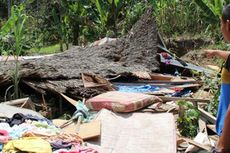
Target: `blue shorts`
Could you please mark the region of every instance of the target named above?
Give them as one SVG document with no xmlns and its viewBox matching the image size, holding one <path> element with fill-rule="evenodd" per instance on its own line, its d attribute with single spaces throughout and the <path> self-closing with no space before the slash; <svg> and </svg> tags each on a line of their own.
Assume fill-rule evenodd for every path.
<svg viewBox="0 0 230 153">
<path fill-rule="evenodd" d="M 230 84 L 221 83 L 223 84 L 221 84 L 220 99 L 218 109 L 217 115 L 216 128 L 217 134 L 220 136 L 221 135 L 224 124 L 225 117 L 230 103 Z"/>
</svg>

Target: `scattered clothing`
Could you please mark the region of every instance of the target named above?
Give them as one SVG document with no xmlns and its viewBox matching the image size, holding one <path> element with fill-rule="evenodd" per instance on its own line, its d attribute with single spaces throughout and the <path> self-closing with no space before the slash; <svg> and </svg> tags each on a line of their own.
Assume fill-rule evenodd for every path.
<svg viewBox="0 0 230 153">
<path fill-rule="evenodd" d="M 22 137 L 22 136 L 25 132 L 33 130 L 35 127 L 35 126 L 28 124 L 24 123 L 19 125 L 13 125 L 15 126 L 11 127 L 8 125 L 9 127 L 5 129 L 9 132 L 9 134 L 10 138 L 13 139 L 17 139 Z"/>
<path fill-rule="evenodd" d="M 4 144 L 7 143 L 10 138 L 9 135 L 8 131 L 4 130 L 0 130 L 0 143 Z"/>
<path fill-rule="evenodd" d="M 25 122 L 26 118 L 25 115 L 24 115 L 20 113 L 15 113 L 17 114 L 14 114 L 12 118 L 10 118 L 6 119 L 6 121 L 10 126 L 11 127 L 15 125 L 19 125 Z"/>
<path fill-rule="evenodd" d="M 53 121 L 50 121 L 50 120 L 46 118 L 42 118 L 34 115 L 28 114 L 24 116 L 28 119 L 27 120 L 29 119 L 30 120 L 42 122 L 45 123 L 43 122 L 48 123 L 46 124 L 53 126 L 51 125 L 55 125 L 51 122 Z"/>
<path fill-rule="evenodd" d="M 23 123 L 27 120 L 38 121 L 44 121 L 48 124 L 53 125 L 52 122 L 47 119 L 43 118 L 42 118 L 28 114 L 29 115 L 25 115 L 21 113 L 18 113 L 14 114 L 12 118 L 7 118 L 6 121 L 11 127 L 15 125 L 19 125 Z"/>
<path fill-rule="evenodd" d="M 89 148 L 80 148 L 83 141 L 77 134 L 69 134 L 63 133 L 61 129 L 55 126 L 50 120 L 30 115 L 24 115 L 20 113 L 16 113 L 10 118 L 5 119 L 0 121 L 0 152 L 21 153 L 50 153 L 53 151 L 57 153 L 56 150 L 63 149 L 59 152 L 85 153 L 89 153 L 84 151 L 86 150 L 92 150 Z M 90 118 L 90 115 L 88 114 L 88 110 L 83 103 L 79 102 L 75 109 L 77 109 L 73 116 L 83 116 L 87 122 Z M 78 146 L 78 150 L 76 150 L 75 146 Z M 96 152 L 89 152 L 94 153 Z"/>
<path fill-rule="evenodd" d="M 64 149 L 69 149 L 73 146 L 72 145 L 71 143 L 67 143 L 61 140 L 57 140 L 57 141 L 50 142 L 51 145 L 53 150 Z"/>
<path fill-rule="evenodd" d="M 52 153 L 51 147 L 49 143 L 49 142 L 46 141 L 38 137 L 26 137 L 16 140 L 12 140 L 7 143 L 3 148 L 3 152 L 6 152 L 15 153 L 19 151 L 42 153 Z"/>
<path fill-rule="evenodd" d="M 69 134 L 63 133 L 50 137 L 45 137 L 43 138 L 49 142 L 61 141 L 66 143 L 73 144 L 80 144 L 84 141 L 76 134 Z"/>
<path fill-rule="evenodd" d="M 93 148 L 88 146 L 83 146 L 77 145 L 72 149 L 67 150 L 69 149 L 60 149 L 53 152 L 54 153 L 98 153 L 98 151 L 97 150 Z"/>
</svg>

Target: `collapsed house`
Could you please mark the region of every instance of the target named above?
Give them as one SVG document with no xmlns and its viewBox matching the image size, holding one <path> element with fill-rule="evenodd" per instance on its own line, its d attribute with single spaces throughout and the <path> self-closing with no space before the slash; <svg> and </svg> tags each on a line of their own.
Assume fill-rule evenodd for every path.
<svg viewBox="0 0 230 153">
<path fill-rule="evenodd" d="M 131 32 L 126 37 L 118 39 L 115 41 L 99 46 L 85 47 L 87 48 L 79 47 L 74 47 L 67 51 L 60 54 L 45 58 L 44 58 L 22 62 L 20 68 L 20 79 L 22 84 L 27 84 L 37 91 L 44 93 L 51 91 L 54 91 L 64 93 L 71 97 L 74 96 L 68 93 L 68 89 L 75 90 L 75 93 L 82 90 L 83 84 L 81 80 L 81 73 L 89 73 L 98 74 L 104 77 L 113 77 L 123 73 L 130 74 L 135 71 L 150 72 L 159 70 L 159 61 L 156 59 L 157 55 L 157 28 L 154 19 L 153 20 L 151 9 L 149 12 L 145 13 L 142 17 L 134 26 Z M 5 89 L 12 81 L 8 78 L 10 70 L 14 69 L 11 63 L 1 64 L 0 72 L 1 80 L 1 89 Z"/>
<path fill-rule="evenodd" d="M 166 102 L 174 99 L 163 95 L 189 94 L 188 89 L 193 89 L 201 86 L 196 80 L 192 78 L 158 74 L 156 72 L 164 72 L 189 74 L 190 69 L 196 70 L 201 72 L 205 71 L 209 73 L 209 71 L 191 64 L 187 63 L 172 55 L 167 49 L 161 37 L 157 31 L 157 27 L 150 8 L 143 14 L 138 22 L 133 27 L 129 34 L 124 37 L 112 40 L 103 44 L 97 43 L 91 46 L 85 47 L 76 46 L 65 52 L 51 56 L 36 59 L 20 60 L 20 81 L 19 86 L 21 91 L 25 94 L 30 96 L 35 106 L 34 110 L 41 112 L 46 111 L 45 116 L 49 118 L 55 118 L 63 114 L 67 110 L 75 111 L 72 105 L 78 104 L 75 100 L 81 100 L 91 98 L 106 92 L 111 90 L 112 94 L 106 97 L 99 98 L 90 102 L 91 108 L 98 111 L 102 110 L 96 118 L 101 120 L 101 136 L 100 143 L 92 141 L 90 144 L 103 147 L 101 148 L 105 152 L 113 151 L 116 152 L 134 152 L 136 151 L 143 152 L 143 148 L 137 146 L 145 141 L 147 147 L 144 152 L 176 152 L 176 138 L 174 120 L 172 114 L 161 114 L 152 116 L 148 114 L 135 113 L 129 114 L 123 114 L 115 118 L 113 113 L 103 109 L 106 108 L 116 112 L 128 112 L 134 111 L 150 106 L 139 111 L 144 112 L 165 112 L 169 110 L 173 111 L 178 108 L 172 106 L 168 109 L 159 109 L 158 105 L 161 101 Z M 142 95 L 134 95 L 115 93 L 114 90 L 125 91 L 140 91 L 146 93 L 152 101 L 148 103 L 146 101 L 138 103 L 131 107 L 130 111 L 126 109 L 120 109 L 124 105 L 114 107 L 109 104 L 102 105 L 96 103 L 101 99 L 111 97 L 117 100 L 116 96 L 121 97 L 120 101 L 122 103 L 127 96 L 131 99 Z M 1 97 L 10 97 L 11 93 L 9 88 L 13 83 L 11 75 L 14 69 L 14 61 L 2 62 L 0 68 L 0 89 Z M 143 128 L 144 125 L 148 132 L 142 131 L 141 135 L 146 136 L 142 138 L 135 133 Z M 152 140 L 148 137 L 154 129 L 156 132 Z M 196 99 L 192 102 L 207 102 L 207 100 Z M 124 142 L 131 142 L 125 147 L 121 147 Z M 113 133 L 111 137 L 106 129 L 110 129 Z M 116 123 L 116 126 L 109 126 L 112 122 Z M 159 99 L 149 95 L 156 95 L 160 97 Z M 63 121 L 58 125 L 64 125 Z M 120 128 L 126 129 L 122 132 Z M 169 148 L 164 147 L 170 144 Z M 139 87 L 132 88 L 134 85 Z M 62 102 L 67 100 L 69 103 Z M 118 133 L 122 136 L 117 137 Z M 128 99 L 126 104 L 129 105 Z M 155 105 L 148 106 L 153 103 Z M 97 130 L 96 135 L 99 135 Z M 92 128 L 98 127 L 98 125 Z M 129 149 L 135 146 L 137 147 Z"/>
</svg>

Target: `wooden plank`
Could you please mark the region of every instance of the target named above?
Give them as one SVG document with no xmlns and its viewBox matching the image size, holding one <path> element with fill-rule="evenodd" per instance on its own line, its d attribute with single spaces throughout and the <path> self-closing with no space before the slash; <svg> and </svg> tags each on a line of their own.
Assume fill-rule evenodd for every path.
<svg viewBox="0 0 230 153">
<path fill-rule="evenodd" d="M 207 127 L 215 133 L 217 133 L 216 130 L 216 129 L 215 125 L 208 124 Z"/>
<path fill-rule="evenodd" d="M 202 117 L 203 117 L 213 124 L 217 123 L 216 122 L 216 117 L 215 117 L 201 108 L 199 106 L 198 109 L 200 112 Z"/>
<path fill-rule="evenodd" d="M 157 32 L 158 36 L 159 39 L 161 44 L 166 48 L 167 48 L 167 47 L 163 39 L 163 38 L 159 32 Z"/>
<path fill-rule="evenodd" d="M 170 81 L 172 79 L 176 77 L 170 75 L 166 75 L 155 73 L 151 73 L 150 75 L 152 80 L 166 80 Z"/>
<path fill-rule="evenodd" d="M 206 65 L 207 67 L 211 69 L 217 71 L 215 72 L 220 72 L 221 70 L 221 68 L 217 66 L 213 65 Z"/>
<path fill-rule="evenodd" d="M 187 88 L 200 87 L 202 85 L 200 84 L 185 84 L 183 85 L 172 86 L 169 88 Z"/>
<path fill-rule="evenodd" d="M 65 95 L 61 93 L 58 93 L 71 104 L 74 106 L 76 106 L 76 105 L 78 102 L 77 101 L 73 99 L 68 97 Z"/>
<path fill-rule="evenodd" d="M 78 133 L 78 134 L 83 140 L 87 140 L 93 138 L 99 137 L 101 133 L 101 122 L 99 121 L 91 121 L 93 122 L 85 123 L 81 124 L 79 130 L 79 132 L 77 132 L 78 128 L 77 130 L 78 126 L 77 128 L 77 123 L 74 122 L 70 124 L 63 128 L 62 129 L 63 132 L 70 133 Z M 67 122 L 67 120 L 66 120 L 57 119 L 53 120 L 54 125 L 59 126 Z"/>
<path fill-rule="evenodd" d="M 108 91 L 114 91 L 115 89 L 113 88 L 111 83 L 107 80 L 101 76 L 94 74 L 82 73 L 81 75 L 84 87 L 87 88 L 95 88 L 100 87 L 107 90 Z"/>
<path fill-rule="evenodd" d="M 199 131 L 207 135 L 208 136 L 206 123 L 201 119 L 198 120 L 199 127 Z"/>
<path fill-rule="evenodd" d="M 23 98 L 9 101 L 5 102 L 2 102 L 2 104 L 4 104 L 18 107 L 25 108 L 33 110 L 35 110 L 35 107 L 33 103 L 30 98 L 26 97 L 28 98 Z"/>
<path fill-rule="evenodd" d="M 209 151 L 211 150 L 211 146 L 204 145 L 200 143 L 196 142 L 193 140 L 186 138 L 184 138 L 188 143 L 193 145 L 199 148 Z"/>
<path fill-rule="evenodd" d="M 42 94 L 46 95 L 46 91 L 38 88 L 36 88 L 34 83 L 28 81 L 22 80 L 23 84 L 24 83 L 36 91 Z"/>
<path fill-rule="evenodd" d="M 152 79 L 150 74 L 147 72 L 137 71 L 132 73 L 140 79 L 144 79 L 151 80 Z"/>
<path fill-rule="evenodd" d="M 197 83 L 197 81 L 195 80 L 190 79 L 192 80 L 186 80 L 180 79 L 182 80 L 139 80 L 133 83 L 143 83 L 147 84 L 152 83 L 161 83 L 176 84 L 181 84 L 184 83 L 182 84 L 187 83 Z"/>
<path fill-rule="evenodd" d="M 200 99 L 192 98 L 178 97 L 171 97 L 161 96 L 157 96 L 163 100 L 163 102 L 173 101 L 177 101 L 182 100 L 193 102 L 207 103 L 211 100 L 205 99 Z"/>
<path fill-rule="evenodd" d="M 219 141 L 219 136 L 217 135 L 212 135 L 208 137 L 211 139 L 212 139 L 217 142 Z"/>
</svg>

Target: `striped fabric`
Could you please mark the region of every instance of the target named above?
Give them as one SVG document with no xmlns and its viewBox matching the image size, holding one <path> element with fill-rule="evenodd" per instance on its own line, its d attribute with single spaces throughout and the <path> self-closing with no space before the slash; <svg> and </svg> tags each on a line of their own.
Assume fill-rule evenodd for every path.
<svg viewBox="0 0 230 153">
<path fill-rule="evenodd" d="M 107 109 L 111 110 L 115 112 L 130 112 L 135 111 L 149 105 L 154 103 L 161 102 L 161 101 L 162 100 L 157 97 L 152 95 L 148 95 L 140 93 L 130 93 L 115 91 L 109 91 L 111 92 L 104 93 L 95 97 L 92 98 L 86 101 L 86 105 L 89 109 L 98 111 L 104 108 Z"/>
</svg>

